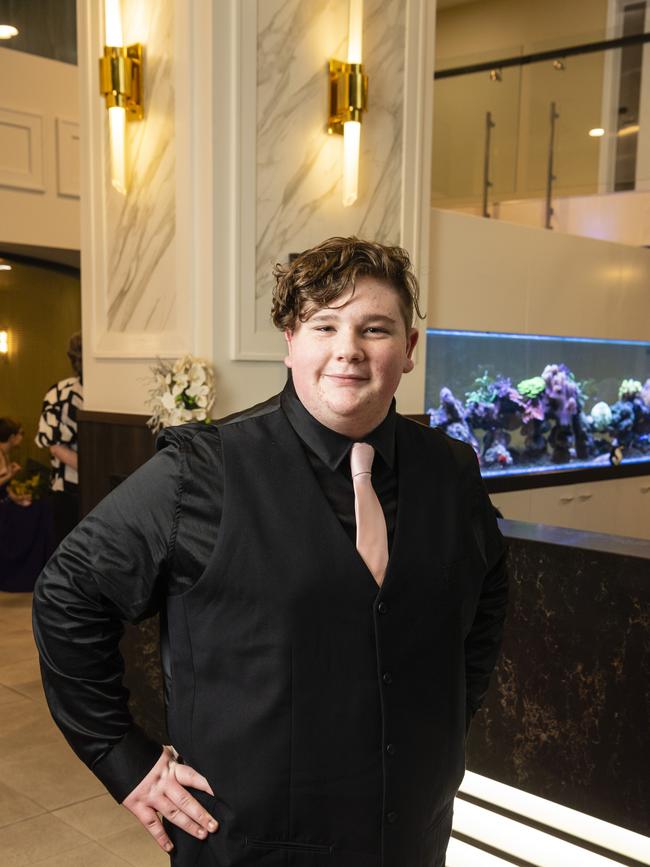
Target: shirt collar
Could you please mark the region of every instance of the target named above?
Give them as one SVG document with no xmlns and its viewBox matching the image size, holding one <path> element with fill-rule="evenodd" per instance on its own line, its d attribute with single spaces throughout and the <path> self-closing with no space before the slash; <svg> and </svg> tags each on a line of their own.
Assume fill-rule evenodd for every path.
<svg viewBox="0 0 650 867">
<path fill-rule="evenodd" d="M 281 405 L 292 427 L 301 440 L 333 471 L 337 470 L 350 450 L 353 440 L 325 426 L 309 413 L 297 396 L 290 374 L 281 395 Z M 395 457 L 395 440 L 396 418 L 395 399 L 393 399 L 388 412 L 383 421 L 361 440 L 370 444 L 381 456 L 389 468 L 393 469 Z"/>
</svg>

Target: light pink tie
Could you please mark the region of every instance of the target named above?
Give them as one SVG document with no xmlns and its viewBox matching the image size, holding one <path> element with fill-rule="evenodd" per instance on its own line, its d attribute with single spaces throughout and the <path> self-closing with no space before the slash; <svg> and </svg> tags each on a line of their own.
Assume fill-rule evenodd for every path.
<svg viewBox="0 0 650 867">
<path fill-rule="evenodd" d="M 371 470 L 375 452 L 374 448 L 367 443 L 354 443 L 350 452 L 351 471 L 355 495 L 355 511 L 357 531 L 356 538 L 356 546 L 360 555 L 373 575 L 378 585 L 382 585 L 388 561 L 387 527 L 382 507 L 372 485 Z"/>
</svg>

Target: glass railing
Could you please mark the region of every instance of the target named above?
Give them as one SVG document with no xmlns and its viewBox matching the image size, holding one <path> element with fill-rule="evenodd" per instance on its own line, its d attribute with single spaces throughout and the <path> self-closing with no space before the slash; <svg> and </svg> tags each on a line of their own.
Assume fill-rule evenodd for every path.
<svg viewBox="0 0 650 867">
<path fill-rule="evenodd" d="M 553 199 L 562 196 L 579 196 L 627 190 L 650 189 L 650 39 L 650 32 L 610 39 L 586 39 L 568 47 L 537 45 L 522 49 L 449 60 L 435 72 L 432 183 L 432 206 L 444 208 L 466 208 L 489 217 L 495 202 L 539 198 L 546 203 L 545 216 L 550 220 Z"/>
</svg>

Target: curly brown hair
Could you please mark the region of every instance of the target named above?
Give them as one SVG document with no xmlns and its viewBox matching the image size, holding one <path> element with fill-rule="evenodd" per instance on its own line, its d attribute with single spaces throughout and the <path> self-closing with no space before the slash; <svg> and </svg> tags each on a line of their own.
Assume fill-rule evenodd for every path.
<svg viewBox="0 0 650 867">
<path fill-rule="evenodd" d="M 276 264 L 273 273 L 276 281 L 272 301 L 272 322 L 278 329 L 293 331 L 298 321 L 305 322 L 318 308 L 329 307 L 351 287 L 353 295 L 356 278 L 360 276 L 376 277 L 390 283 L 398 295 L 407 334 L 412 326 L 415 312 L 419 318 L 424 318 L 419 306 L 419 287 L 407 252 L 399 246 L 387 246 L 352 236 L 331 238 L 304 252 L 288 265 Z"/>
</svg>

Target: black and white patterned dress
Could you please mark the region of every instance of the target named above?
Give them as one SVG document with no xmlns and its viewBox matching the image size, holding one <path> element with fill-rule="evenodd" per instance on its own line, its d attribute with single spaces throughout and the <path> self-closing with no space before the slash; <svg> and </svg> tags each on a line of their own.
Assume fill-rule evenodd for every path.
<svg viewBox="0 0 650 867">
<path fill-rule="evenodd" d="M 77 451 L 77 410 L 83 406 L 83 387 L 78 377 L 69 377 L 54 384 L 45 395 L 37 433 L 35 439 L 36 444 L 43 448 L 61 445 Z M 67 491 L 76 492 L 78 488 L 78 472 L 52 455 L 51 460 L 52 469 L 51 486 L 52 491 Z"/>
</svg>

